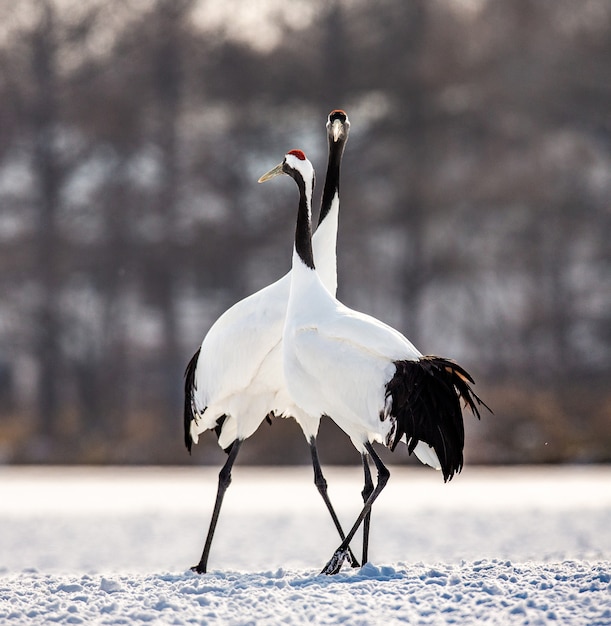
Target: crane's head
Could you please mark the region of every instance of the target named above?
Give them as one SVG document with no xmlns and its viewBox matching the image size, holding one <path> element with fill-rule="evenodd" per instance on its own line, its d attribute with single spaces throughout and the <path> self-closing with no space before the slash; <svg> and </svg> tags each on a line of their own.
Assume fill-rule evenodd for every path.
<svg viewBox="0 0 611 626">
<path fill-rule="evenodd" d="M 311 184 L 312 189 L 314 185 L 314 170 L 312 165 L 302 150 L 291 150 L 285 156 L 282 162 L 263 175 L 258 180 L 259 183 L 265 182 L 281 174 L 287 174 L 299 182 L 299 178 L 307 184 Z"/>
<path fill-rule="evenodd" d="M 328 134 L 328 139 L 329 143 L 336 143 L 340 141 L 346 142 L 349 136 L 350 122 L 345 111 L 338 109 L 330 112 L 326 126 Z"/>
</svg>

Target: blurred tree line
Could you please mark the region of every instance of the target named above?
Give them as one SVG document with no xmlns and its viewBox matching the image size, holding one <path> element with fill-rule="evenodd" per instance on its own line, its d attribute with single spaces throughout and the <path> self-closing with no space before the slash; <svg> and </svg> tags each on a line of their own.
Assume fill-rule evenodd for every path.
<svg viewBox="0 0 611 626">
<path fill-rule="evenodd" d="M 611 5 L 605 0 L 516 0 L 504 3 L 487 0 L 318 0 L 309 3 L 214 1 L 159 0 L 143 3 L 127 0 L 0 0 L 0 459 L 6 462 L 188 463 L 181 441 L 182 372 L 212 322 L 232 303 L 283 275 L 290 265 L 296 194 L 292 184 L 256 186 L 256 179 L 293 147 L 303 148 L 317 167 L 320 193 L 326 162 L 325 120 L 331 108 L 346 108 L 353 126 L 344 161 L 338 258 L 340 299 L 403 330 L 423 352 L 456 357 L 477 377 L 478 391 L 496 413 L 479 424 L 468 418 L 468 462 L 610 461 L 611 452 Z M 291 421 L 262 426 L 242 459 L 251 462 L 308 462 L 308 450 Z M 321 437 L 323 462 L 358 462 L 345 438 L 326 422 Z M 218 462 L 222 457 L 212 436 L 203 440 L 190 462 Z"/>
</svg>

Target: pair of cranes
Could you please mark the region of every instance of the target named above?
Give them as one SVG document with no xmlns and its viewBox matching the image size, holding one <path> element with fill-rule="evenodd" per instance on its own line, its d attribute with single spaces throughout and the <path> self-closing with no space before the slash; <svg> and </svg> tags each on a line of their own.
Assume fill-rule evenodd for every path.
<svg viewBox="0 0 611 626">
<path fill-rule="evenodd" d="M 387 482 L 390 473 L 372 446 L 375 441 L 393 450 L 400 441 L 424 463 L 442 471 L 445 482 L 463 468 L 464 431 L 461 401 L 479 418 L 479 406 L 486 406 L 472 390 L 473 379 L 462 367 L 448 359 L 422 355 L 401 333 L 372 317 L 345 307 L 335 297 L 337 287 L 336 252 L 341 161 L 351 125 L 344 110 L 334 110 L 328 115 L 327 128 L 329 155 L 318 225 L 312 234 L 311 208 L 315 169 L 301 150 L 290 150 L 281 163 L 259 179 L 261 183 L 282 174 L 292 177 L 300 191 L 291 271 L 274 283 L 230 307 L 212 326 L 185 370 L 184 441 L 189 451 L 202 432 L 213 429 L 228 457 L 219 474 L 217 495 L 201 559 L 192 569 L 204 574 L 223 499 L 231 480 L 231 471 L 243 441 L 252 435 L 264 419 L 274 417 L 293 417 L 302 429 L 310 448 L 315 482 L 342 541 L 321 573 L 336 574 L 346 560 L 353 566 L 359 566 L 349 543 L 363 524 L 363 565 L 367 560 L 371 507 Z M 316 441 L 320 419 L 327 414 L 347 434 L 361 456 L 364 473 L 363 508 L 348 533 L 344 532 L 327 493 L 327 484 L 319 462 Z M 370 459 L 377 470 L 377 481 L 374 487 L 370 466 Z"/>
</svg>

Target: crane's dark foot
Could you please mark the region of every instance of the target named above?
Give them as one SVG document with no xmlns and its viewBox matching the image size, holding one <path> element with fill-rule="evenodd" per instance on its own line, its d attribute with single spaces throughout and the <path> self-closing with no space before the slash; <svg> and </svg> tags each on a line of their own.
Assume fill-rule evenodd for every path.
<svg viewBox="0 0 611 626">
<path fill-rule="evenodd" d="M 321 572 L 321 574 L 330 575 L 338 574 L 344 562 L 348 556 L 348 550 L 346 549 L 344 550 L 337 550 Z"/>
<path fill-rule="evenodd" d="M 362 566 L 360 564 L 350 549 L 348 549 L 347 556 L 347 560 L 351 568 L 358 568 Z"/>
<path fill-rule="evenodd" d="M 206 567 L 200 563 L 200 564 L 194 566 L 190 568 L 190 570 L 198 574 L 202 574 L 206 573 Z"/>
</svg>

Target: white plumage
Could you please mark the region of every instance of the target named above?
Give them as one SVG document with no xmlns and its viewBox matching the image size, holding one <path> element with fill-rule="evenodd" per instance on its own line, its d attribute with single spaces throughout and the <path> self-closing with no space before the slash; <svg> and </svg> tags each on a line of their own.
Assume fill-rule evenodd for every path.
<svg viewBox="0 0 611 626">
<path fill-rule="evenodd" d="M 295 401 L 310 415 L 329 415 L 348 435 L 356 449 L 362 454 L 366 453 L 364 445 L 367 441 L 375 441 L 388 446 L 392 444 L 394 420 L 388 418 L 392 407 L 386 392 L 386 386 L 396 371 L 395 361 L 403 360 L 416 361 L 423 356 L 407 338 L 393 328 L 373 317 L 348 308 L 330 296 L 317 274 L 298 262 L 294 281 L 299 281 L 299 288 L 293 290 L 285 325 L 284 367 L 288 390 Z M 439 471 L 441 465 L 434 448 L 419 440 L 414 449 L 417 459 Z M 347 391 L 340 395 L 337 391 L 343 388 Z M 313 326 L 312 319 L 319 321 Z M 317 372 L 320 379 L 313 378 Z"/>
<path fill-rule="evenodd" d="M 351 530 L 323 571 L 336 574 L 345 559 L 347 546 L 364 519 L 367 524 L 372 504 L 385 485 L 389 474 L 371 444 L 378 442 L 392 449 L 401 441 L 407 443 L 409 452 L 414 451 L 422 462 L 441 469 L 446 481 L 462 468 L 464 432 L 460 402 L 461 398 L 479 418 L 477 404 L 481 403 L 468 384 L 473 382 L 465 370 L 452 361 L 437 357 L 425 357 L 398 331 L 372 317 L 350 309 L 339 302 L 325 286 L 315 267 L 316 251 L 311 248 L 311 200 L 314 182 L 314 170 L 302 151 L 293 150 L 286 155 L 283 163 L 272 171 L 291 175 L 298 184 L 300 195 L 291 277 L 291 285 L 282 343 L 286 384 L 295 403 L 310 415 L 328 415 L 344 430 L 363 457 L 371 456 L 378 471 L 378 484 L 364 489 L 365 505 Z"/>
<path fill-rule="evenodd" d="M 343 539 L 343 533 L 326 493 L 326 484 L 319 465 L 315 442 L 321 415 L 312 416 L 295 405 L 285 386 L 282 359 L 282 335 L 291 282 L 290 272 L 276 282 L 235 304 L 216 320 L 186 370 L 184 419 L 185 443 L 189 451 L 201 433 L 212 429 L 216 430 L 219 445 L 229 453 L 229 457 L 219 476 L 219 488 L 203 554 L 194 570 L 202 573 L 206 571 L 209 552 L 224 493 L 231 480 L 231 469 L 242 441 L 250 437 L 268 416 L 294 417 L 300 425 L 311 448 L 316 484 Z M 342 153 L 348 137 L 350 124 L 344 111 L 331 111 L 327 124 L 329 147 L 329 162 L 318 227 L 313 242 L 319 261 L 321 279 L 330 292 L 335 293 L 337 287 L 336 264 L 336 245 L 339 209 L 339 176 Z"/>
</svg>

